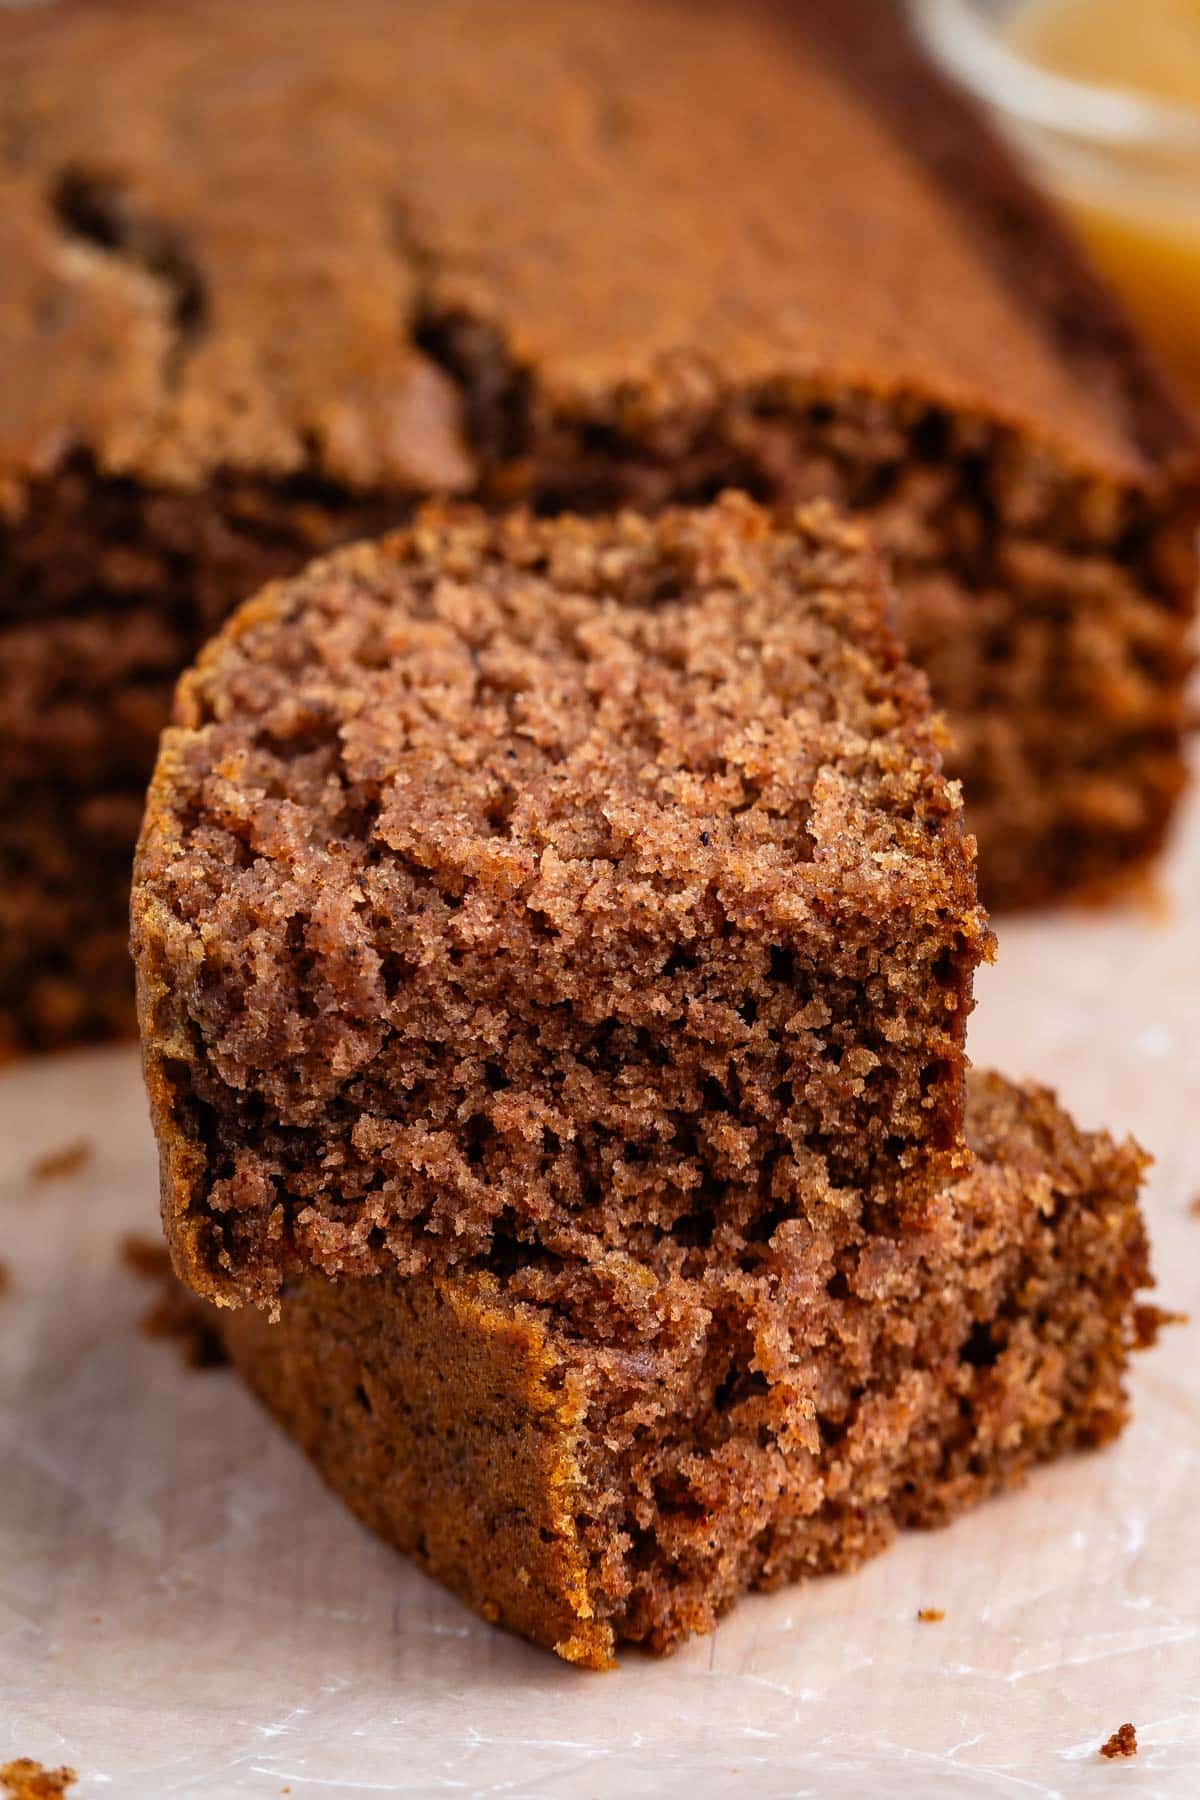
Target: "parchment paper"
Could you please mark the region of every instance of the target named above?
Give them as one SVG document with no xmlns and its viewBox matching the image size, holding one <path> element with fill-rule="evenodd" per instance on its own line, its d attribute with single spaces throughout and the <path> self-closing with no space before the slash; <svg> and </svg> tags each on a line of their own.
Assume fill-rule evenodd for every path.
<svg viewBox="0 0 1200 1800">
<path fill-rule="evenodd" d="M 1200 814 L 1195 808 L 1163 877 L 1164 906 L 1005 924 L 998 967 L 982 976 L 971 1041 L 976 1061 L 1052 1080 L 1083 1121 L 1133 1131 L 1159 1158 L 1147 1195 L 1163 1304 L 1194 1310 L 1197 1326 L 1173 1329 L 1135 1367 L 1136 1422 L 1116 1448 L 1040 1472 L 1026 1488 L 939 1534 L 910 1536 L 860 1574 L 746 1602 L 713 1635 L 661 1664 L 634 1654 L 612 1675 L 581 1674 L 485 1625 L 358 1527 L 228 1373 L 186 1369 L 175 1346 L 138 1331 L 150 1297 L 117 1253 L 123 1232 L 155 1228 L 155 1170 L 134 1052 L 116 1051 L 48 1060 L 0 1075 L 0 1255 L 12 1278 L 0 1308 L 0 1762 L 20 1754 L 79 1770 L 78 1796 L 457 1794 L 658 1796 L 673 1800 L 748 1791 L 760 1796 L 1195 1796 L 1200 1794 L 1200 1381 L 1195 1368 L 1200 1295 L 1200 1035 Z M 35 1185 L 26 1175 L 35 1158 L 83 1137 L 95 1147 L 86 1169 Z M 1097 1748 L 1126 1719 L 1138 1727 L 1136 1762 L 1104 1763 Z M 943 1623 L 917 1622 L 926 1607 L 944 1609 Z"/>
</svg>

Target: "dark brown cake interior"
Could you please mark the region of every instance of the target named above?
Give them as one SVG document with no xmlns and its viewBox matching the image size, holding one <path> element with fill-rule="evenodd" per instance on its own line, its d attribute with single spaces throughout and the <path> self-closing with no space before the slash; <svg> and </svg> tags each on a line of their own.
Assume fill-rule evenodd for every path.
<svg viewBox="0 0 1200 1800">
<path fill-rule="evenodd" d="M 82 461 L 34 490 L 24 528 L 0 539 L 0 1056 L 19 1043 L 34 1049 L 131 1030 L 133 1009 L 128 954 L 128 878 L 150 767 L 178 676 L 238 599 L 347 537 L 371 535 L 395 520 L 396 502 L 362 501 L 299 478 L 280 488 L 231 480 L 204 494 L 147 491 L 131 480 L 100 481 Z"/>
<path fill-rule="evenodd" d="M 185 681 L 152 787 L 133 900 L 144 1044 L 164 1159 L 166 1217 L 183 1275 L 206 1292 L 270 1297 L 290 1268 L 310 1261 L 335 1274 L 467 1259 L 506 1239 L 585 1259 L 644 1230 L 702 1236 L 718 1213 L 768 1238 L 776 1219 L 818 1207 L 855 1209 L 872 1181 L 915 1203 L 958 1156 L 965 1024 L 973 967 L 988 945 L 956 792 L 942 777 L 925 685 L 897 650 L 876 565 L 859 531 L 814 508 L 782 526 L 733 496 L 709 511 L 597 522 L 427 514 L 412 529 L 336 557 L 245 607 Z"/>
<path fill-rule="evenodd" d="M 981 1495 L 1018 1479 L 1034 1459 L 1116 1436 L 1126 1416 L 1120 1381 L 1130 1337 L 1129 1304 L 1149 1277 L 1137 1196 L 1143 1160 L 1133 1147 L 1077 1132 L 1047 1094 L 986 1077 L 973 1081 L 965 1135 L 978 1160 L 972 1173 L 941 1195 L 920 1232 L 898 1235 L 874 1221 L 790 1221 L 763 1246 L 726 1229 L 705 1251 L 690 1251 L 653 1301 L 603 1281 L 589 1310 L 580 1276 L 547 1280 L 531 1268 L 509 1282 L 508 1293 L 550 1302 L 569 1338 L 603 1336 L 563 1358 L 587 1370 L 596 1404 L 579 1438 L 593 1514 L 579 1522 L 594 1567 L 598 1613 L 611 1619 L 616 1636 L 663 1649 L 711 1625 L 740 1592 L 856 1565 L 905 1526 L 941 1524 Z"/>
<path fill-rule="evenodd" d="M 1112 1438 L 1127 1417 L 1122 1381 L 1132 1334 L 1131 1301 L 1149 1277 L 1137 1192 L 1144 1160 L 1133 1146 L 1076 1130 L 1046 1092 L 972 1077 L 966 1130 L 977 1163 L 930 1208 L 920 1230 L 896 1234 L 886 1222 L 826 1210 L 819 1224 L 794 1216 L 765 1241 L 744 1221 L 719 1221 L 705 1244 L 642 1233 L 637 1248 L 601 1251 L 587 1268 L 530 1251 L 513 1267 L 493 1249 L 479 1273 L 335 1283 L 311 1274 L 288 1286 L 278 1326 L 251 1309 L 221 1316 L 233 1357 L 355 1511 L 485 1613 L 583 1663 L 603 1663 L 622 1639 L 663 1651 L 712 1624 L 741 1592 L 854 1566 L 907 1526 L 940 1525 L 983 1496 L 1018 1482 L 1034 1461 Z"/>
</svg>

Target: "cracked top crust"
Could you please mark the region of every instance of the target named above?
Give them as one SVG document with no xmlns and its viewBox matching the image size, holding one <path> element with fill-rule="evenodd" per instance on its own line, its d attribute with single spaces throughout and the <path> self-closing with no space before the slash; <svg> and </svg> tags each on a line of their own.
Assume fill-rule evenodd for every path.
<svg viewBox="0 0 1200 1800">
<path fill-rule="evenodd" d="M 152 14 L 119 0 L 68 0 L 0 18 L 0 499 L 18 507 L 26 482 L 82 451 L 104 472 L 190 486 L 221 470 L 314 475 L 360 489 L 462 491 L 480 478 L 470 402 L 434 350 L 446 323 L 497 334 L 508 362 L 546 417 L 669 430 L 680 412 L 713 403 L 722 385 L 838 386 L 923 399 L 1026 430 L 1076 467 L 1141 482 L 1150 463 L 1187 445 L 1187 429 L 1129 343 L 1119 320 L 974 118 L 904 47 L 899 19 L 869 0 L 686 4 L 679 0 L 443 0 L 435 7 L 404 0 L 177 0 Z M 854 74 L 840 61 L 853 39 Z"/>
</svg>

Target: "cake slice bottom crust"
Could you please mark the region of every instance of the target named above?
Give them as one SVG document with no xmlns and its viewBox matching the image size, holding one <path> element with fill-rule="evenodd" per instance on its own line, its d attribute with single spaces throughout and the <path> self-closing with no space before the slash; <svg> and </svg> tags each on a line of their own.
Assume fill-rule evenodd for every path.
<svg viewBox="0 0 1200 1800">
<path fill-rule="evenodd" d="M 730 1243 L 718 1224 L 707 1243 L 668 1242 L 573 1269 L 525 1259 L 519 1249 L 448 1279 L 381 1277 L 337 1282 L 309 1274 L 287 1292 L 277 1324 L 252 1308 L 221 1315 L 231 1359 L 354 1512 L 482 1614 L 584 1666 L 605 1667 L 622 1641 L 664 1652 L 713 1625 L 739 1594 L 858 1565 L 906 1526 L 942 1525 L 984 1496 L 1018 1483 L 1036 1461 L 1109 1440 L 1122 1429 L 1135 1294 L 1151 1280 L 1137 1195 L 1145 1160 L 1135 1146 L 1077 1130 L 1047 1092 L 974 1076 L 967 1119 L 975 1166 L 906 1233 L 831 1208 L 827 1225 L 785 1221 L 766 1243 Z"/>
</svg>

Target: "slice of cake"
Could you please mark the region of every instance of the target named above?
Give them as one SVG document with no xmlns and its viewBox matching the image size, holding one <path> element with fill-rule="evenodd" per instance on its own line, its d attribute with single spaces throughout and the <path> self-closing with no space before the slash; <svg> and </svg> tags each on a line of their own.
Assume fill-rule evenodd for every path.
<svg viewBox="0 0 1200 1800">
<path fill-rule="evenodd" d="M 782 1219 L 860 1213 L 865 1194 L 915 1214 L 960 1162 L 965 1030 L 975 964 L 990 948 L 956 787 L 943 776 L 925 681 L 899 655 L 877 563 L 861 531 L 818 504 L 778 521 L 733 495 L 707 510 L 553 521 L 433 509 L 385 540 L 343 551 L 241 608 L 183 682 L 151 788 L 135 878 L 133 932 L 147 1077 L 162 1156 L 164 1217 L 180 1277 L 206 1298 L 272 1303 L 299 1269 L 356 1277 L 538 1249 L 580 1263 L 648 1237 L 690 1239 L 729 1226 L 765 1243 Z"/>
<path fill-rule="evenodd" d="M 148 11 L 107 0 L 61 0 L 51 7 L 0 9 L 0 883 L 0 1045 L 49 1044 L 127 1023 L 127 856 L 173 678 L 232 604 L 334 543 L 401 520 L 417 496 L 456 490 L 553 509 L 706 500 L 728 485 L 777 501 L 829 495 L 870 516 L 897 568 L 905 633 L 948 712 L 991 902 L 1031 902 L 1125 869 L 1157 848 L 1183 777 L 1180 738 L 1193 567 L 1197 437 L 1107 299 L 976 113 L 932 74 L 909 40 L 902 7 L 875 0 L 508 0 L 181 1 Z"/>
<path fill-rule="evenodd" d="M 794 1215 L 765 1237 L 740 1223 L 605 1249 L 587 1266 L 532 1252 L 516 1258 L 496 1248 L 468 1273 L 333 1281 L 312 1272 L 287 1283 L 278 1324 L 252 1308 L 221 1316 L 227 1348 L 249 1381 L 355 1512 L 483 1614 L 583 1665 L 603 1666 L 625 1640 L 662 1652 L 707 1629 L 741 1593 L 855 1565 L 887 1544 L 900 1526 L 942 1524 L 988 1493 L 1016 1484 L 1036 1460 L 1112 1438 L 1126 1418 L 1122 1379 L 1133 1331 L 1133 1296 L 1149 1279 L 1137 1194 L 1143 1159 L 1134 1147 L 1077 1131 L 1048 1093 L 973 1076 L 966 1128 L 976 1165 L 931 1206 L 920 1230 L 898 1236 L 882 1223 L 822 1208 L 820 1224 Z"/>
</svg>

